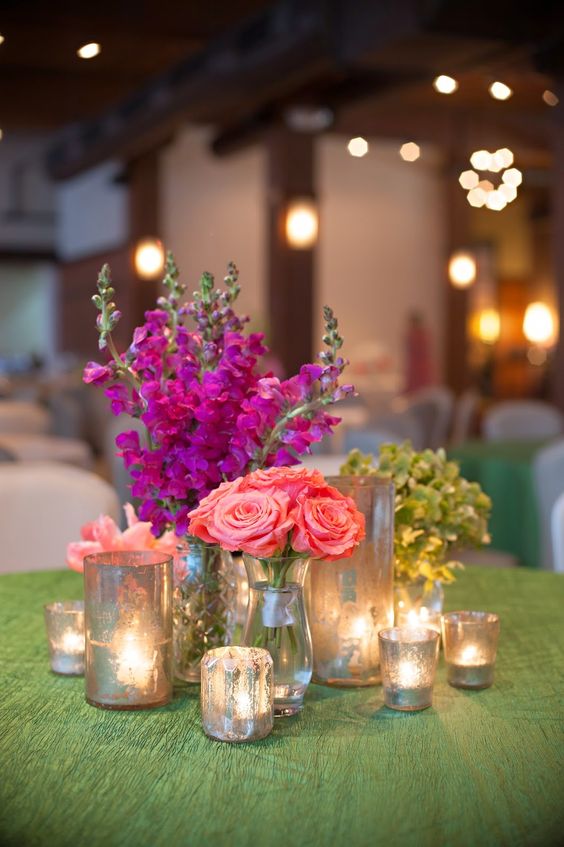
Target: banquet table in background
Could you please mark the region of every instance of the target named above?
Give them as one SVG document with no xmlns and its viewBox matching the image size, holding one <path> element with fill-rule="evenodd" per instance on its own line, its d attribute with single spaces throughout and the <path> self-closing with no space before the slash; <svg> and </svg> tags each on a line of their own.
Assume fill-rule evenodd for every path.
<svg viewBox="0 0 564 847">
<path fill-rule="evenodd" d="M 56 599 L 73 599 L 81 596 L 81 578 L 72 572 L 46 572 L 0 576 L 0 843 L 14 847 L 103 847 L 205 847 L 311 847 L 333 845 L 351 847 L 416 847 L 561 844 L 564 831 L 564 576 L 543 572 L 468 568 L 447 592 L 447 608 L 482 608 L 500 613 L 502 627 L 496 680 L 492 689 L 472 692 L 448 687 L 441 657 L 433 708 L 419 713 L 398 713 L 384 708 L 381 687 L 350 691 L 311 686 L 302 715 L 276 722 L 273 735 L 255 744 L 229 745 L 207 739 L 201 729 L 197 686 L 177 689 L 172 705 L 147 712 L 105 712 L 85 704 L 82 678 L 61 678 L 49 673 L 41 604 Z"/>
<path fill-rule="evenodd" d="M 541 535 L 539 509 L 534 483 L 533 468 L 534 457 L 546 441 L 502 442 L 469 441 L 449 449 L 448 456 L 459 463 L 462 475 L 472 481 L 479 482 L 483 489 L 492 499 L 492 511 L 489 527 L 492 540 L 492 548 L 512 554 L 518 558 L 521 564 L 534 568 L 541 568 Z"/>
</svg>

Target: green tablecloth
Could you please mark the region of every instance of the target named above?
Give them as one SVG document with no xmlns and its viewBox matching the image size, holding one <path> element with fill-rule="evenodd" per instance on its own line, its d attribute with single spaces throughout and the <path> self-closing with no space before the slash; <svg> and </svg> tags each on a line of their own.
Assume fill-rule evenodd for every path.
<svg viewBox="0 0 564 847">
<path fill-rule="evenodd" d="M 532 467 L 534 456 L 547 441 L 503 442 L 470 441 L 449 450 L 449 458 L 455 459 L 460 465 L 462 475 L 470 480 L 479 482 L 483 489 L 492 499 L 493 506 L 490 527 L 493 548 L 515 555 L 523 565 L 536 568 L 541 567 L 541 546 L 540 521 Z"/>
<path fill-rule="evenodd" d="M 564 577 L 547 572 L 477 569 L 467 569 L 447 592 L 447 607 L 488 609 L 501 613 L 502 628 L 496 684 L 488 691 L 466 692 L 448 687 L 441 658 L 433 709 L 405 715 L 383 708 L 381 689 L 342 691 L 312 686 L 302 715 L 277 722 L 272 736 L 258 743 L 237 746 L 210 741 L 201 731 L 197 687 L 177 691 L 173 704 L 155 711 L 126 713 L 106 712 L 88 706 L 83 699 L 83 679 L 61 678 L 49 673 L 41 603 L 81 596 L 81 580 L 76 574 L 59 572 L 0 577 L 0 843 L 5 847 L 224 847 L 348 847 L 532 845 L 561 845 L 564 837 Z"/>
</svg>

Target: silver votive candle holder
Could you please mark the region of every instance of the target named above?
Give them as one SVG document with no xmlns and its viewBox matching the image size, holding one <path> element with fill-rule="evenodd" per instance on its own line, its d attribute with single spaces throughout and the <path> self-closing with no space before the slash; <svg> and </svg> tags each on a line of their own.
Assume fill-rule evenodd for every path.
<svg viewBox="0 0 564 847">
<path fill-rule="evenodd" d="M 443 641 L 448 681 L 453 687 L 473 689 L 489 688 L 493 682 L 498 640 L 500 629 L 500 623 L 498 614 L 480 611 L 455 611 L 443 615 L 442 623 L 443 629 Z"/>
<path fill-rule="evenodd" d="M 266 737 L 272 730 L 274 721 L 273 688 L 273 662 L 269 652 L 263 648 L 230 646 L 212 649 L 205 654 L 201 663 L 201 709 L 204 732 L 210 737 L 221 741 L 234 742 L 248 742 Z"/>
<path fill-rule="evenodd" d="M 172 698 L 172 557 L 156 551 L 117 551 L 87 556 L 84 561 L 85 625 L 86 636 L 85 689 L 87 703 L 101 708 L 125 710 L 154 708 L 169 703 Z"/>
<path fill-rule="evenodd" d="M 438 657 L 440 636 L 436 630 L 426 627 L 395 627 L 379 631 L 380 660 L 382 673 L 382 680 L 385 705 L 392 709 L 402 711 L 415 711 L 431 707 L 433 689 Z"/>
<path fill-rule="evenodd" d="M 84 674 L 85 650 L 84 605 L 81 600 L 80 601 L 55 602 L 44 606 L 44 613 L 52 672 L 60 675 L 79 676 Z"/>
</svg>

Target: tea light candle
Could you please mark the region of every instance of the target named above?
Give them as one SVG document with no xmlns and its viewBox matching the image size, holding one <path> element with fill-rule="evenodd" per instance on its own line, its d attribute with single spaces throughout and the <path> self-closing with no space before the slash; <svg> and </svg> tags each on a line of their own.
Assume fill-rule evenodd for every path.
<svg viewBox="0 0 564 847">
<path fill-rule="evenodd" d="M 380 657 L 385 704 L 390 708 L 402 711 L 412 711 L 428 708 L 432 702 L 432 694 L 439 650 L 439 635 L 436 630 L 424 627 L 410 628 L 396 627 L 379 631 Z"/>
<path fill-rule="evenodd" d="M 57 602 L 44 606 L 44 612 L 52 671 L 61 675 L 82 675 L 84 671 L 85 637 L 84 632 L 84 603 L 80 601 L 72 601 L 68 602 Z"/>
<path fill-rule="evenodd" d="M 172 558 L 156 551 L 115 551 L 86 557 L 84 567 L 85 590 L 86 656 L 86 699 L 90 704 L 101 708 L 126 710 L 157 707 L 170 702 L 172 695 Z"/>
<path fill-rule="evenodd" d="M 500 626 L 498 615 L 479 611 L 460 611 L 443 614 L 443 641 L 447 666 L 447 680 L 454 687 L 479 689 L 491 686 L 493 682 L 495 663 Z"/>
<path fill-rule="evenodd" d="M 201 705 L 203 728 L 207 735 L 220 741 L 237 742 L 252 741 L 266 737 L 272 731 L 274 718 L 273 699 L 273 663 L 270 653 L 265 649 L 230 646 L 213 649 L 207 652 L 201 662 Z"/>
<path fill-rule="evenodd" d="M 396 625 L 399 627 L 428 627 L 437 631 L 440 636 L 441 630 L 441 613 L 433 610 L 425 606 L 407 609 L 400 606 L 396 615 Z"/>
</svg>

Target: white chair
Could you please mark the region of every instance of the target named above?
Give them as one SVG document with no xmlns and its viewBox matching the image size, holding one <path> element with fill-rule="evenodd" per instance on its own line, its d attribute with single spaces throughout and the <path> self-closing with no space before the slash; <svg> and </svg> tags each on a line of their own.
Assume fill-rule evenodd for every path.
<svg viewBox="0 0 564 847">
<path fill-rule="evenodd" d="M 552 510 L 551 521 L 551 529 L 553 553 L 554 570 L 559 573 L 564 573 L 564 491 L 557 499 Z"/>
<path fill-rule="evenodd" d="M 346 432 L 343 442 L 343 449 L 346 454 L 352 449 L 358 449 L 362 452 L 377 455 L 381 444 L 388 443 L 400 444 L 407 440 L 411 441 L 413 447 L 417 450 L 423 447 L 423 439 L 420 422 L 409 413 L 404 413 L 379 418 L 369 427 L 361 429 L 351 429 Z"/>
<path fill-rule="evenodd" d="M 52 463 L 0 463 L 0 573 L 65 568 L 66 546 L 71 541 L 79 540 L 81 526 L 107 513 L 117 521 L 119 517 L 119 503 L 113 488 L 98 476 L 78 468 Z"/>
<path fill-rule="evenodd" d="M 48 411 L 36 403 L 14 400 L 0 400 L 0 433 L 45 434 L 50 431 L 51 419 Z"/>
<path fill-rule="evenodd" d="M 485 414 L 483 424 L 483 433 L 486 441 L 507 440 L 524 440 L 547 439 L 558 436 L 564 432 L 564 419 L 559 410 L 547 403 L 531 400 L 499 402 Z"/>
<path fill-rule="evenodd" d="M 533 467 L 533 472 L 536 495 L 537 499 L 541 533 L 541 551 L 542 559 L 541 564 L 543 568 L 551 570 L 555 568 L 554 532 L 551 525 L 553 512 L 556 502 L 564 491 L 564 438 L 559 440 L 539 450 L 534 458 Z"/>
<path fill-rule="evenodd" d="M 429 447 L 435 450 L 441 447 L 445 447 L 447 442 L 453 413 L 454 399 L 453 391 L 444 386 L 432 386 L 415 392 L 407 398 L 406 412 L 418 421 L 422 430 L 423 442 L 422 447 Z"/>
<path fill-rule="evenodd" d="M 89 470 L 93 468 L 93 456 L 89 445 L 83 440 L 71 438 L 59 438 L 54 436 L 13 433 L 0 433 L 0 448 L 11 454 L 16 461 L 33 462 L 42 461 L 66 463 Z"/>
</svg>

